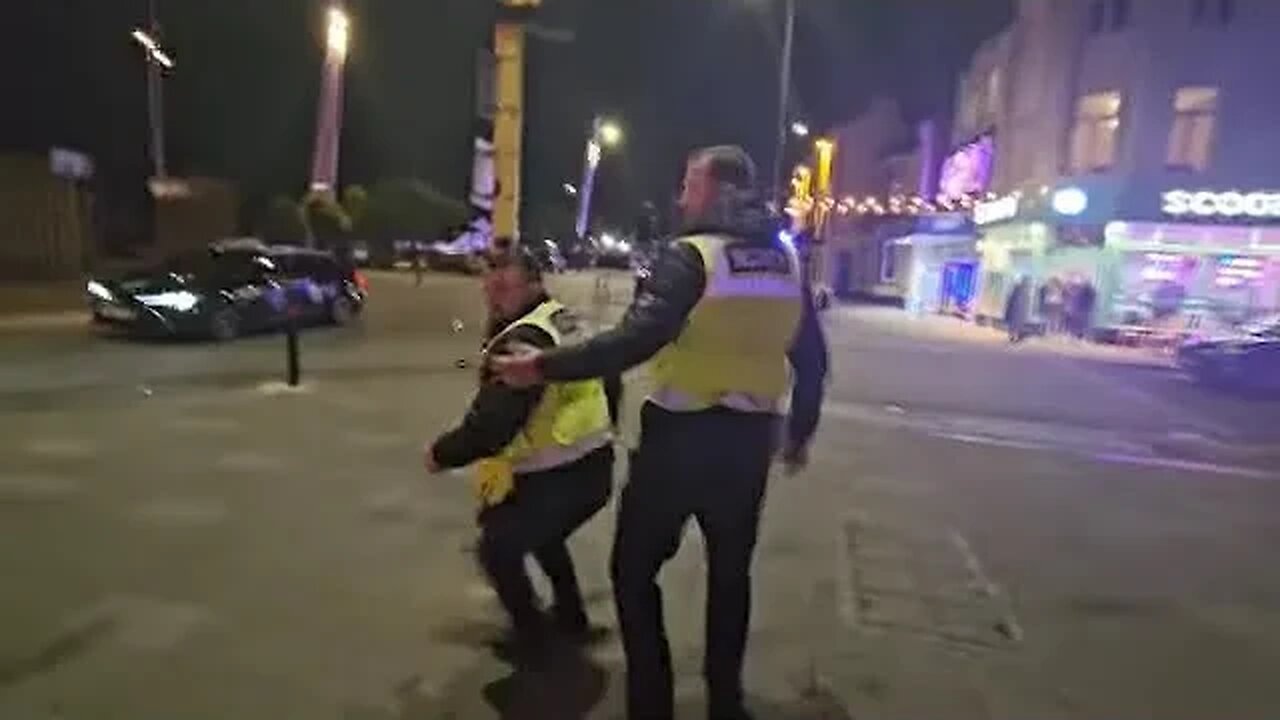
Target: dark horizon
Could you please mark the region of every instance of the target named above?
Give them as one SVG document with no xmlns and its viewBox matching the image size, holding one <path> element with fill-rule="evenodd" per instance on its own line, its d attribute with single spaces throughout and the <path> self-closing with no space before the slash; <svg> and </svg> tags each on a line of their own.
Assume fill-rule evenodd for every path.
<svg viewBox="0 0 1280 720">
<path fill-rule="evenodd" d="M 585 0 L 549 0 L 539 23 L 576 31 L 577 41 L 563 46 L 531 40 L 526 121 L 525 208 L 562 201 L 561 184 L 580 174 L 581 148 L 590 119 L 596 112 L 620 118 L 627 130 L 626 147 L 607 160 L 602 171 L 599 212 L 614 222 L 626 223 L 641 202 L 668 203 L 685 151 L 700 144 L 742 143 L 765 168 L 772 162 L 781 2 L 765 9 L 758 0 L 709 4 L 662 0 L 611 5 Z M 172 173 L 230 178 L 250 207 L 275 194 L 300 195 L 308 178 L 321 54 L 321 4 L 316 0 L 236 1 L 184 4 L 159 0 L 164 42 L 179 64 L 166 84 L 168 149 Z M 452 195 L 464 198 L 470 171 L 475 53 L 489 38 L 491 9 L 472 0 L 445 0 L 431 9 L 420 3 L 352 0 L 353 38 L 347 69 L 341 184 L 367 184 L 386 177 L 416 176 Z M 31 70 L 7 73 L 4 95 L 18 111 L 0 118 L 0 151 L 45 151 L 51 146 L 70 146 L 93 154 L 110 203 L 139 194 L 148 171 L 143 58 L 128 33 L 146 20 L 146 0 L 68 0 L 19 10 L 19 32 L 5 50 L 7 67 Z M 909 10 L 863 0 L 801 0 L 792 111 L 820 129 L 852 117 L 872 96 L 891 91 L 913 117 L 946 112 L 956 77 L 976 43 L 1000 27 L 1009 14 L 1008 1 L 990 0 L 984 10 L 960 10 L 942 0 L 915 0 Z"/>
</svg>

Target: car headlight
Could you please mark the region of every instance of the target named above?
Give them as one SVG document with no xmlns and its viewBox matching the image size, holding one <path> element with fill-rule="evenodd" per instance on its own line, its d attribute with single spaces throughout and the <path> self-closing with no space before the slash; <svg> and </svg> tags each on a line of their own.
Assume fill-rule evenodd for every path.
<svg viewBox="0 0 1280 720">
<path fill-rule="evenodd" d="M 183 290 L 136 296 L 136 300 L 149 307 L 159 307 L 172 309 L 181 312 L 187 312 L 196 307 L 200 300 L 199 295 Z"/>
<path fill-rule="evenodd" d="M 100 300 L 109 302 L 114 300 L 114 295 L 109 289 L 102 284 L 96 281 L 89 281 L 86 286 L 86 292 L 91 296 Z"/>
</svg>

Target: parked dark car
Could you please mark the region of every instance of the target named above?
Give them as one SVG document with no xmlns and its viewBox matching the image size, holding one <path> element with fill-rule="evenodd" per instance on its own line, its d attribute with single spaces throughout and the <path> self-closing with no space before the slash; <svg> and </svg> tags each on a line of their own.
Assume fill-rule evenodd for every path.
<svg viewBox="0 0 1280 720">
<path fill-rule="evenodd" d="M 1178 365 L 1194 378 L 1207 385 L 1229 390 L 1259 392 L 1280 392 L 1280 315 L 1244 325 L 1238 331 L 1225 336 L 1193 340 L 1185 343 L 1177 350 Z"/>
<path fill-rule="evenodd" d="M 141 336 L 164 337 L 201 337 L 224 341 L 249 333 L 280 329 L 291 316 L 301 325 L 327 323 L 342 326 L 361 313 L 367 298 L 367 282 L 356 269 L 338 261 L 331 253 L 292 247 L 239 245 L 231 247 L 214 246 L 173 257 L 153 268 L 116 279 L 93 279 L 87 285 L 87 298 L 95 324 Z"/>
<path fill-rule="evenodd" d="M 594 245 L 589 241 L 583 241 L 575 238 L 570 240 L 565 240 L 558 243 L 563 255 L 568 269 L 579 270 L 592 267 L 596 264 L 597 251 Z"/>
</svg>

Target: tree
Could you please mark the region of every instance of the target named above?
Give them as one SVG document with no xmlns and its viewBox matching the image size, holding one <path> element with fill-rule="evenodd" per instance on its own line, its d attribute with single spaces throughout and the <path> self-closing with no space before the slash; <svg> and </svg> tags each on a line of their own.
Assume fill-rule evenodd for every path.
<svg viewBox="0 0 1280 720">
<path fill-rule="evenodd" d="M 378 182 L 369 194 L 367 206 L 355 231 L 362 237 L 389 247 L 393 240 L 439 240 L 451 228 L 464 224 L 469 218 L 469 207 L 460 200 L 448 197 L 423 182 L 412 179 L 394 179 Z"/>
<path fill-rule="evenodd" d="M 277 244 L 303 244 L 306 240 L 308 230 L 302 209 L 298 203 L 286 196 L 278 196 L 272 199 L 260 223 L 259 233 L 266 242 Z"/>
<path fill-rule="evenodd" d="M 342 206 L 327 193 L 310 193 L 304 201 L 303 206 L 307 226 L 317 246 L 329 249 L 338 249 L 344 245 L 351 230 L 350 220 Z"/>
<path fill-rule="evenodd" d="M 353 230 L 361 226 L 363 217 L 368 208 L 369 196 L 367 190 L 361 185 L 352 185 L 344 189 L 342 196 L 342 205 Z"/>
</svg>

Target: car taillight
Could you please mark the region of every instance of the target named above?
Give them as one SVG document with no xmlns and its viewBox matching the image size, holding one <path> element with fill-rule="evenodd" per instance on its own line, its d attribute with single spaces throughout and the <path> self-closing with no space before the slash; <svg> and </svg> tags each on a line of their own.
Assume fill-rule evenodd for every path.
<svg viewBox="0 0 1280 720">
<path fill-rule="evenodd" d="M 364 274 L 356 270 L 353 274 L 353 280 L 357 287 L 363 292 L 368 292 L 368 281 Z"/>
</svg>

